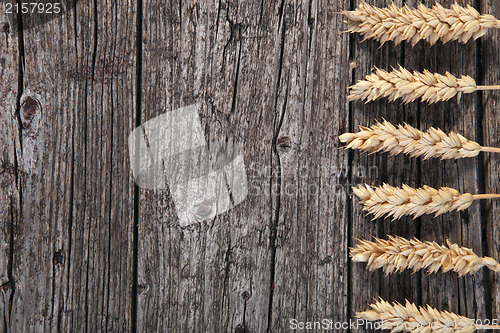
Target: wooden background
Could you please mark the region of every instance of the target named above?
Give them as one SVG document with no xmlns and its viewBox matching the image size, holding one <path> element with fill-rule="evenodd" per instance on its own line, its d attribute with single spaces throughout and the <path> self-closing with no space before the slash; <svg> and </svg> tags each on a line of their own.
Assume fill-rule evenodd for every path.
<svg viewBox="0 0 500 333">
<path fill-rule="evenodd" d="M 432 47 L 420 42 L 416 47 L 385 45 L 340 33 L 347 27 L 337 12 L 354 8 L 359 1 L 308 0 L 246 1 L 74 0 L 64 4 L 64 14 L 31 26 L 26 19 L 6 16 L 4 1 L 0 3 L 0 222 L 0 332 L 76 331 L 205 332 L 288 332 L 290 319 L 346 321 L 377 297 L 428 304 L 474 318 L 500 318 L 500 276 L 486 270 L 459 280 L 454 273 L 434 275 L 404 273 L 387 277 L 348 260 L 348 248 L 358 239 L 391 234 L 443 242 L 448 238 L 483 255 L 500 258 L 500 206 L 498 202 L 475 203 L 466 211 L 433 218 L 370 221 L 350 195 L 349 186 L 361 183 L 447 186 L 471 193 L 500 193 L 499 174 L 500 156 L 486 155 L 460 161 L 423 161 L 402 156 L 368 155 L 338 149 L 338 135 L 383 118 L 395 123 L 406 122 L 423 130 L 431 126 L 456 131 L 487 146 L 500 146 L 500 93 L 489 92 L 464 95 L 459 106 L 454 101 L 431 106 L 415 103 L 404 106 L 384 101 L 367 104 L 346 102 L 346 87 L 369 73 L 373 65 L 388 69 L 399 64 L 411 69 L 472 75 L 480 84 L 500 84 L 500 31 L 491 31 L 480 40 L 463 45 L 453 42 Z M 133 181 L 126 140 L 134 128 L 164 112 L 198 102 L 202 103 L 201 117 L 207 140 L 242 140 L 250 192 L 244 203 L 208 222 L 180 229 L 169 190 L 139 190 Z M 477 0 L 468 2 L 481 11 L 500 17 L 500 3 L 495 0 Z M 372 4 L 387 5 L 390 1 L 370 0 Z M 453 0 L 442 0 L 447 7 Z"/>
</svg>

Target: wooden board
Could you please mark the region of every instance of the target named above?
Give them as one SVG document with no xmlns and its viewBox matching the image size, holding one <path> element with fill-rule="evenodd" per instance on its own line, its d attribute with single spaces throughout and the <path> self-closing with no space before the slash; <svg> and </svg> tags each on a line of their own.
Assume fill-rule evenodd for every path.
<svg viewBox="0 0 500 333">
<path fill-rule="evenodd" d="M 447 186 L 471 193 L 500 193 L 498 182 L 499 157 L 493 154 L 457 161 L 420 160 L 403 156 L 369 155 L 340 149 L 338 135 L 384 119 L 397 123 L 406 122 L 422 130 L 432 126 L 459 133 L 482 144 L 499 147 L 500 117 L 496 108 L 499 92 L 487 92 L 464 95 L 459 105 L 452 101 L 431 106 L 417 102 L 404 105 L 383 100 L 372 103 L 347 102 L 347 87 L 370 73 L 374 66 L 387 69 L 400 64 L 409 69 L 473 76 L 480 84 L 500 84 L 497 31 L 491 31 L 479 41 L 463 45 L 453 42 L 443 45 L 385 45 L 341 32 L 347 28 L 339 11 L 352 9 L 362 1 L 290 0 L 267 2 L 141 0 L 103 1 L 73 1 L 62 14 L 38 22 L 6 15 L 4 2 L 0 4 L 0 70 L 0 138 L 0 332 L 37 331 L 132 331 L 287 332 L 294 323 L 321 321 L 345 322 L 379 295 L 385 299 L 426 304 L 476 318 L 497 318 L 500 313 L 500 287 L 497 275 L 486 270 L 460 279 L 453 273 L 431 275 L 403 273 L 386 277 L 382 272 L 367 272 L 365 265 L 350 262 L 347 249 L 357 243 L 356 239 L 397 235 L 444 242 L 447 238 L 479 253 L 500 259 L 498 202 L 476 202 L 465 212 L 413 219 L 370 221 L 352 195 L 351 187 L 363 183 L 376 185 Z M 165 113 L 197 103 L 200 126 L 209 149 L 215 142 L 237 143 L 241 148 L 248 184 L 248 195 L 242 203 L 210 220 L 181 227 L 175 194 L 168 188 L 147 189 L 134 182 L 127 138 L 135 128 Z M 492 0 L 478 0 L 474 4 L 480 11 L 500 17 L 500 5 Z M 374 0 L 369 3 L 387 7 L 390 1 Z M 454 1 L 442 0 L 445 7 Z"/>
<path fill-rule="evenodd" d="M 23 70 L 17 73 L 21 89 L 16 97 L 16 85 L 12 91 L 14 98 L 2 113 L 8 132 L 4 134 L 6 165 L 16 165 L 17 181 L 11 185 L 11 219 L 3 220 L 13 242 L 8 269 L 13 289 L 8 310 L 10 314 L 5 324 L 10 331 L 130 330 L 132 326 L 133 236 L 134 189 L 126 152 L 127 137 L 135 124 L 135 9 L 131 3 L 100 2 L 80 3 L 63 15 L 31 29 L 13 29 L 3 36 L 12 45 L 1 49 L 9 64 L 17 70 L 18 52 Z M 17 106 L 17 113 L 9 110 Z"/>
<path fill-rule="evenodd" d="M 498 107 L 500 99 L 500 95 L 489 92 L 479 95 L 479 115 L 481 135 L 480 139 L 485 146 L 500 146 L 499 134 L 500 130 L 500 111 Z M 478 47 L 481 53 L 477 56 L 480 84 L 488 85 L 493 84 L 498 84 L 500 77 L 498 70 L 500 59 L 496 50 L 500 45 L 498 40 L 500 36 L 499 31 L 492 31 L 479 42 Z M 485 202 L 481 207 L 483 238 L 483 254 L 497 258 L 500 256 L 499 234 L 500 230 L 499 218 L 500 206 L 498 201 Z M 478 167 L 482 174 L 481 190 L 487 193 L 500 193 L 500 184 L 499 180 L 500 162 L 499 156 L 492 154 L 479 158 Z M 485 288 L 488 294 L 485 294 L 486 316 L 492 318 L 500 318 L 500 280 L 499 275 L 489 271 L 485 276 Z M 480 1 L 481 10 L 485 13 L 500 17 L 500 7 L 497 1 L 485 1 Z"/>
<path fill-rule="evenodd" d="M 0 151 L 0 217 L 1 221 L 0 240 L 0 332 L 6 332 L 10 322 L 12 307 L 13 292 L 15 288 L 15 282 L 12 275 L 13 261 L 13 239 L 14 231 L 19 224 L 21 215 L 19 177 L 20 173 L 18 164 L 20 123 L 18 115 L 19 67 L 19 46 L 16 34 L 16 26 L 7 20 L 4 6 L 0 6 L 0 11 L 2 35 L 0 42 L 2 53 L 0 60 L 2 82 L 0 84 L 0 136 L 2 140 Z"/>
</svg>

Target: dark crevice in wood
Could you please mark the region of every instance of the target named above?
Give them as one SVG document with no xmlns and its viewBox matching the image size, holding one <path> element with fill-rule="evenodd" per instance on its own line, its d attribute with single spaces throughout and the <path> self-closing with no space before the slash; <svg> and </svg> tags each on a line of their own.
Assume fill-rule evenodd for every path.
<svg viewBox="0 0 500 333">
<path fill-rule="evenodd" d="M 104 330 L 109 330 L 109 320 L 111 315 L 109 311 L 110 301 L 111 279 L 111 264 L 113 259 L 111 256 L 112 244 L 113 214 L 112 216 L 113 206 L 113 170 L 114 146 L 114 101 L 114 94 L 110 93 L 110 130 L 111 134 L 110 143 L 110 160 L 109 189 L 109 206 L 108 223 L 109 227 L 108 229 L 107 270 L 107 290 L 106 297 L 103 296 L 106 307 L 105 327 Z M 116 42 L 114 45 L 111 58 L 113 63 L 115 63 L 116 55 Z M 116 26 L 118 20 L 117 13 L 117 7 L 114 5 L 115 13 L 113 22 Z M 110 91 L 115 91 L 113 84 L 115 80 L 110 80 Z M 114 77 L 115 68 L 113 66 L 111 77 Z M 115 28 L 115 35 L 117 32 Z"/>
<path fill-rule="evenodd" d="M 418 292 L 416 302 L 418 306 L 423 306 L 423 274 L 420 270 L 418 273 L 418 277 L 416 280 Z M 422 181 L 422 159 L 418 158 L 416 162 L 416 186 L 420 187 L 423 186 Z M 422 223 L 422 218 L 420 217 L 414 220 L 415 226 L 415 236 L 417 239 L 421 239 Z M 421 125 L 421 121 L 422 105 L 421 103 L 417 103 L 416 124 Z M 422 70 L 419 62 L 418 69 Z"/>
<path fill-rule="evenodd" d="M 94 21 L 94 43 L 93 47 L 92 66 L 92 81 L 96 80 L 95 79 L 95 71 L 97 59 L 97 54 L 98 40 L 97 35 L 98 37 L 98 1 L 94 0 L 93 6 L 94 5 L 93 11 Z"/>
<path fill-rule="evenodd" d="M 76 70 L 78 73 L 79 69 L 78 62 L 79 61 L 78 52 L 78 42 L 77 35 L 78 37 L 77 28 L 77 1 L 79 0 L 73 0 L 73 9 L 74 13 L 73 14 L 74 34 L 75 52 Z"/>
<path fill-rule="evenodd" d="M 63 332 L 62 328 L 62 324 L 64 308 L 64 297 L 61 301 L 62 304 L 61 305 L 58 310 L 57 320 L 56 329 L 56 330 L 58 333 Z"/>
<path fill-rule="evenodd" d="M 221 0 L 219 0 L 217 10 L 216 27 L 215 36 L 214 40 L 216 44 L 217 42 L 219 27 L 220 14 L 221 8 Z"/>
<path fill-rule="evenodd" d="M 240 66 L 242 45 L 241 40 L 240 38 L 239 43 L 239 48 L 237 61 L 236 68 L 235 80 L 233 92 L 230 115 L 233 115 L 235 111 L 238 87 L 238 83 L 240 72 Z M 239 31 L 239 35 L 241 35 L 241 26 L 238 27 Z"/>
<path fill-rule="evenodd" d="M 272 191 L 273 169 L 271 168 L 270 182 L 271 208 L 271 213 L 274 208 L 274 216 L 271 221 L 270 232 L 271 266 L 270 290 L 267 333 L 271 331 L 272 321 L 272 308 L 274 292 L 275 271 L 276 261 L 276 247 L 277 227 L 279 222 L 281 203 L 281 185 L 282 177 L 281 160 L 277 148 L 277 141 L 286 111 L 286 107 L 288 96 L 288 85 L 287 85 L 282 108 L 278 124 L 273 137 L 272 144 L 272 152 L 276 161 L 276 184 L 277 188 L 276 195 L 276 207 L 273 207 L 272 195 Z M 277 76 L 281 78 L 281 73 Z M 279 71 L 281 72 L 281 66 Z M 275 108 L 277 108 L 276 104 Z M 284 33 L 283 38 L 284 40 Z"/>
<path fill-rule="evenodd" d="M 23 136 L 23 126 L 21 116 L 21 101 L 24 90 L 24 72 L 25 64 L 24 43 L 23 24 L 22 19 L 22 15 L 17 14 L 17 18 L 18 48 L 19 49 L 18 84 L 18 92 L 16 102 L 16 109 L 15 114 L 18 125 L 19 137 L 19 145 L 20 153 L 22 156 L 23 150 L 23 144 L 22 140 Z M 16 157 L 15 160 L 15 164 L 16 172 L 18 169 L 17 150 L 15 150 Z M 19 178 L 19 174 L 17 171 L 16 173 Z M 18 183 L 19 190 L 21 188 Z M 16 0 L 19 2 L 21 0 Z"/>
<path fill-rule="evenodd" d="M 140 200 L 138 184 L 134 183 L 134 210 L 133 217 L 132 264 L 132 288 L 131 292 L 132 296 L 131 303 L 131 332 L 137 332 L 138 300 L 138 273 L 139 229 L 139 211 L 140 207 L 139 202 Z M 138 127 L 141 125 L 142 92 L 142 70 L 143 48 L 143 35 L 142 31 L 143 25 L 143 0 L 137 0 L 137 15 L 136 38 L 136 95 L 135 126 Z M 136 152 L 140 153 L 140 149 L 136 148 Z M 140 159 L 140 155 L 136 158 Z"/>
<path fill-rule="evenodd" d="M 51 294 L 51 316 L 49 320 L 50 326 L 52 327 L 57 326 L 55 327 L 59 326 L 57 322 L 55 326 L 53 323 L 54 316 L 56 319 L 60 316 L 55 316 L 54 315 L 55 306 L 56 288 L 56 274 L 57 266 L 54 260 L 52 260 L 52 272 L 51 283 L 52 287 Z M 54 248 L 54 250 L 53 248 L 54 254 L 57 250 Z"/>
<path fill-rule="evenodd" d="M 457 300 L 457 312 L 460 313 L 466 313 L 467 309 L 467 306 L 465 301 L 463 305 L 461 301 L 461 300 L 467 298 L 467 290 L 465 287 L 463 294 L 460 289 L 460 283 L 459 281 L 456 285 L 456 294 L 458 295 Z"/>
<path fill-rule="evenodd" d="M 285 99 L 278 119 L 278 103 L 279 89 L 281 84 L 281 80 L 283 65 L 284 48 L 285 38 L 284 5 L 284 0 L 280 3 L 279 12 L 279 30 L 281 34 L 280 39 L 279 63 L 278 64 L 279 67 L 276 82 L 274 105 L 275 115 L 275 127 L 272 141 L 271 162 L 276 158 L 276 182 L 277 186 L 276 197 L 276 208 L 273 204 L 273 182 L 274 176 L 272 167 L 270 168 L 269 189 L 271 209 L 270 234 L 270 264 L 269 295 L 267 332 L 272 332 L 272 327 L 273 315 L 272 317 L 276 261 L 276 244 L 277 226 L 279 221 L 281 198 L 281 162 L 277 147 L 277 141 L 283 121 L 286 109 L 288 85 L 286 89 Z"/>
<path fill-rule="evenodd" d="M 73 227 L 74 201 L 74 184 L 75 162 L 74 164 L 75 156 L 75 131 L 72 131 L 71 147 L 72 145 L 71 154 L 70 180 L 71 186 L 70 185 L 69 207 L 68 230 L 68 252 L 66 262 L 67 271 L 66 282 L 66 292 L 67 298 L 70 293 L 70 283 L 71 263 L 72 245 L 73 237 L 72 233 Z M 73 128 L 77 127 L 75 119 L 73 122 Z M 61 309 L 64 310 L 64 304 Z M 60 320 L 57 324 L 61 324 Z"/>
<path fill-rule="evenodd" d="M 66 281 L 66 297 L 69 297 L 71 290 L 70 283 L 71 269 L 72 267 L 71 260 L 73 241 L 73 237 L 74 207 L 75 179 L 75 142 L 76 122 L 76 118 L 74 115 L 72 126 L 73 129 L 71 139 L 70 185 L 69 201 L 68 226 L 67 232 L 68 238 L 68 246 L 66 262 L 65 266 L 67 270 Z M 76 60 L 76 67 L 78 72 L 78 54 L 77 31 L 77 11 L 76 4 L 77 0 L 73 0 L 73 12 L 74 36 Z M 61 332 L 62 320 L 64 308 L 64 299 L 63 297 L 58 322 L 58 332 Z"/>
<path fill-rule="evenodd" d="M 264 8 L 264 0 L 261 0 L 260 6 L 259 19 L 258 23 L 259 27 L 262 25 L 263 12 Z"/>
<path fill-rule="evenodd" d="M 484 113 L 484 105 L 483 92 L 479 91 L 475 97 L 475 126 L 476 140 L 480 145 L 484 145 L 484 135 L 483 131 Z M 489 256 L 488 229 L 488 225 L 486 209 L 487 203 L 483 200 L 479 200 L 480 212 L 482 247 L 482 252 L 484 256 Z M 493 318 L 492 297 L 493 288 L 492 287 L 491 275 L 488 271 L 483 273 L 484 299 L 486 318 Z M 477 158 L 476 162 L 477 178 L 478 183 L 477 186 L 479 193 L 486 193 L 486 182 L 485 159 L 485 154 L 480 154 Z M 479 38 L 475 43 L 476 62 L 475 64 L 476 82 L 483 84 L 484 77 L 483 66 L 482 42 Z M 481 13 L 481 0 L 474 0 L 474 7 Z"/>
<path fill-rule="evenodd" d="M 7 286 L 10 290 L 10 294 L 7 312 L 8 316 L 8 325 L 7 322 L 5 326 L 6 330 L 6 333 L 10 332 L 9 331 L 12 316 L 13 302 L 15 291 L 15 281 L 13 277 L 14 248 L 14 230 L 15 226 L 14 203 L 11 196 L 10 209 L 10 230 L 9 237 L 10 235 L 9 242 L 9 259 L 7 268 L 7 272 L 9 281 L 7 282 Z M 2 290 L 6 285 L 2 286 Z"/>
<path fill-rule="evenodd" d="M 312 0 L 308 0 L 307 19 L 307 26 L 309 31 L 308 46 L 308 50 L 307 57 L 304 58 L 306 68 L 305 70 L 307 74 L 307 70 L 308 60 L 310 56 L 311 53 L 312 43 L 314 28 L 315 21 L 314 20 L 311 16 Z M 306 89 L 304 89 L 304 102 L 306 99 L 305 100 L 306 93 Z"/>
<path fill-rule="evenodd" d="M 92 215 L 89 219 L 88 233 L 87 256 L 86 282 L 85 293 L 85 321 L 86 329 L 89 330 L 89 287 L 90 265 L 91 248 L 92 222 Z M 93 38 L 94 46 L 93 44 L 92 65 L 92 71 L 91 84 L 95 79 L 95 68 L 97 55 L 98 37 L 98 0 L 93 0 L 93 22 L 94 26 L 93 33 Z M 87 107 L 88 103 L 85 103 L 85 125 L 87 122 Z M 88 81 L 86 87 L 86 92 L 85 96 L 88 96 Z M 86 135 L 84 141 L 86 141 L 87 137 Z M 85 144 L 86 150 L 88 146 Z M 87 171 L 87 168 L 83 169 Z M 85 157 L 85 161 L 87 160 Z"/>
<path fill-rule="evenodd" d="M 418 272 L 418 277 L 416 280 L 418 292 L 416 301 L 418 306 L 423 306 L 423 281 L 422 283 L 423 276 L 422 272 Z M 419 187 L 423 186 L 422 181 L 422 161 L 419 157 L 416 162 L 416 185 Z M 421 216 L 414 221 L 415 225 L 415 236 L 417 239 L 421 239 L 422 220 Z M 417 104 L 416 124 L 421 124 L 421 116 L 422 108 L 420 103 Z"/>
<path fill-rule="evenodd" d="M 310 56 L 312 44 L 312 38 L 313 28 L 309 25 L 308 24 L 309 34 L 309 38 L 307 42 L 307 48 L 308 52 L 306 57 L 304 57 L 303 63 L 302 65 L 305 69 L 305 73 L 308 73 L 308 67 Z M 302 87 L 304 87 L 304 89 L 302 97 L 305 102 L 307 98 L 307 89 L 305 89 L 306 85 L 307 77 L 307 75 L 303 77 L 303 83 L 301 83 Z M 310 0 L 309 3 L 307 16 L 309 21 L 311 17 L 311 4 L 312 0 Z M 305 113 L 306 111 L 306 103 L 304 103 L 302 108 L 302 112 Z"/>
<path fill-rule="evenodd" d="M 179 22 L 180 30 L 179 30 L 182 34 L 182 0 L 179 0 Z"/>
<path fill-rule="evenodd" d="M 350 194 L 351 189 L 348 187 L 346 190 L 346 215 L 347 221 L 346 225 L 347 229 L 346 233 L 347 237 L 346 262 L 347 260 L 347 277 L 346 282 L 347 286 L 346 305 L 346 313 L 349 319 L 352 317 L 354 313 L 352 296 L 353 290 L 352 280 L 353 278 L 352 263 L 349 257 L 349 248 L 353 246 L 352 240 L 353 236 L 354 224 L 352 201 Z M 354 184 L 353 174 L 352 171 L 353 167 L 354 153 L 352 149 L 349 149 L 347 153 L 347 174 L 346 176 L 350 184 Z M 350 33 L 348 37 L 349 41 L 348 48 L 349 46 L 349 64 L 351 64 L 356 58 L 355 50 L 356 36 Z M 354 119 L 352 102 L 348 102 L 347 112 L 348 122 L 348 133 L 355 133 L 354 123 Z M 350 86 L 355 84 L 356 71 L 355 66 L 352 66 L 350 70 Z M 349 10 L 353 11 L 356 7 L 355 0 L 350 0 Z M 351 332 L 350 326 L 347 332 Z"/>
<path fill-rule="evenodd" d="M 66 264 L 65 266 L 67 270 L 66 283 L 66 294 L 68 298 L 71 291 L 70 287 L 71 265 L 71 260 L 73 241 L 73 233 L 72 235 L 74 218 L 73 219 L 74 209 L 75 178 L 75 144 L 76 120 L 76 116 L 73 116 L 71 142 L 70 182 L 69 204 L 68 229 L 68 246 Z M 73 0 L 73 11 L 74 37 L 76 60 L 76 69 L 79 70 L 78 63 L 78 54 L 77 31 L 77 0 Z M 59 318 L 58 324 L 61 325 L 62 318 Z M 64 312 L 64 303 L 60 310 Z M 59 317 L 63 317 L 61 313 Z"/>
<path fill-rule="evenodd" d="M 231 249 L 232 251 L 231 242 L 231 235 L 228 235 L 227 239 L 228 243 L 227 249 L 225 253 L 224 259 L 225 261 L 223 289 L 221 300 L 223 307 L 224 301 L 225 299 L 229 299 L 231 297 L 225 293 L 227 292 L 229 295 L 229 283 L 231 264 Z M 232 326 L 231 325 L 230 319 L 228 316 L 228 321 L 224 330 L 225 331 L 229 331 L 228 328 Z M 227 305 L 227 313 L 230 313 L 230 308 L 231 304 L 228 300 Z"/>
<path fill-rule="evenodd" d="M 22 15 L 17 15 L 18 51 L 19 49 L 18 68 L 18 93 L 16 97 L 16 105 L 15 116 L 17 121 L 19 137 L 19 156 L 18 154 L 17 145 L 14 145 L 14 168 L 16 176 L 16 185 L 19 195 L 19 218 L 22 219 L 23 213 L 23 196 L 21 176 L 19 168 L 19 159 L 22 158 L 23 148 L 23 141 L 22 122 L 20 113 L 21 109 L 21 101 L 24 90 L 24 71 L 25 65 L 24 42 L 23 26 Z M 14 254 L 15 248 L 14 244 L 15 238 L 15 228 L 14 203 L 11 197 L 10 209 L 11 221 L 9 237 L 9 257 L 7 267 L 8 282 L 10 289 L 10 294 L 8 308 L 9 326 L 6 325 L 6 332 L 9 332 L 10 320 L 12 316 L 13 304 L 14 298 L 16 291 L 16 283 L 13 275 L 14 259 Z"/>
</svg>

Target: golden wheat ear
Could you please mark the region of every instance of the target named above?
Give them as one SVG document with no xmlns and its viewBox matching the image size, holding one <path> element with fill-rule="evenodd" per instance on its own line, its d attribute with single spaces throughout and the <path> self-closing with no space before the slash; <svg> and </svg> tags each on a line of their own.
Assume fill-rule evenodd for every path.
<svg viewBox="0 0 500 333">
<path fill-rule="evenodd" d="M 348 31 L 352 33 L 360 33 L 366 39 L 377 39 L 382 45 L 387 41 L 392 41 L 397 45 L 404 41 L 414 46 L 421 40 L 426 40 L 432 45 L 441 40 L 443 44 L 454 39 L 464 44 L 471 39 L 476 39 L 482 36 L 491 28 L 500 28 L 500 21 L 491 15 L 482 15 L 475 9 L 469 5 L 465 7 L 460 6 L 456 3 L 449 8 L 445 8 L 438 4 L 430 8 L 420 4 L 415 8 L 408 6 L 398 7 L 393 4 L 385 8 L 378 8 L 363 2 L 355 10 L 341 12 L 347 19 Z"/>
<path fill-rule="evenodd" d="M 359 240 L 358 244 L 350 250 L 350 256 L 354 262 L 366 262 L 369 270 L 373 271 L 377 269 L 382 268 L 386 275 L 403 271 L 407 269 L 415 272 L 421 270 L 426 269 L 429 274 L 439 272 L 437 271 L 447 272 L 452 270 L 457 273 L 459 277 L 469 274 L 474 274 L 483 267 L 485 267 L 496 272 L 500 272 L 500 264 L 492 258 L 488 257 L 479 257 L 472 250 L 447 241 L 447 245 L 441 245 L 435 242 L 426 241 L 422 242 L 415 238 L 410 240 L 397 236 L 389 236 L 387 240 L 376 238 L 372 241 L 364 240 Z"/>
<path fill-rule="evenodd" d="M 418 306 L 406 300 L 405 306 L 397 302 L 390 303 L 381 299 L 370 305 L 370 310 L 355 313 L 357 317 L 369 321 L 377 321 L 382 323 L 374 328 L 388 329 L 392 332 L 407 332 L 448 333 L 452 332 L 469 333 L 483 329 L 500 329 L 500 325 L 476 325 L 475 320 L 446 311 L 440 311 L 428 305 L 424 307 Z"/>
<path fill-rule="evenodd" d="M 414 71 L 413 73 L 400 66 L 390 72 L 375 67 L 372 74 L 365 77 L 365 80 L 360 80 L 354 85 L 349 87 L 348 101 L 363 100 L 367 103 L 382 98 L 388 98 L 390 102 L 400 99 L 405 103 L 412 102 L 420 98 L 422 102 L 426 102 L 430 104 L 442 101 L 446 101 L 456 96 L 459 101 L 462 93 L 471 93 L 480 90 L 495 90 L 500 89 L 500 86 L 478 86 L 473 78 L 469 76 L 462 76 L 458 78 L 447 72 L 444 75 L 427 71 L 421 72 Z"/>
<path fill-rule="evenodd" d="M 496 199 L 500 198 L 500 194 L 479 194 L 473 195 L 469 193 L 461 194 L 455 189 L 444 187 L 437 189 L 427 186 L 420 188 L 413 188 L 405 184 L 401 188 L 391 186 L 387 184 L 377 187 L 365 184 L 352 188 L 353 192 L 359 199 L 360 204 L 364 205 L 363 210 L 374 216 L 374 219 L 381 217 L 391 217 L 395 220 L 405 216 L 410 216 L 417 218 L 426 214 L 434 214 L 434 216 L 438 216 L 444 213 L 455 210 L 459 211 L 467 209 L 471 205 L 474 200 L 487 199 Z"/>
<path fill-rule="evenodd" d="M 342 134 L 339 138 L 341 142 L 346 144 L 345 148 L 358 149 L 364 152 L 374 153 L 379 152 L 389 153 L 391 156 L 403 153 L 412 157 L 451 159 L 468 158 L 476 156 L 481 152 L 493 152 L 500 153 L 500 148 L 484 147 L 473 141 L 467 139 L 461 135 L 453 132 L 446 134 L 440 129 L 431 128 L 423 132 L 407 124 L 395 126 L 385 120 L 381 123 L 378 122 L 370 127 L 360 126 L 358 133 L 348 133 Z"/>
</svg>

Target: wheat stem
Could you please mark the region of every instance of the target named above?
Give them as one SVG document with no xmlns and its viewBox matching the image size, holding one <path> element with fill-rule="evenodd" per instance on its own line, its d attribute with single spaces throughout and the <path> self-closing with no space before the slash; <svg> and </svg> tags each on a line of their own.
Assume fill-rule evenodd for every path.
<svg viewBox="0 0 500 333">
<path fill-rule="evenodd" d="M 365 80 L 360 80 L 354 85 L 349 87 L 350 93 L 348 97 L 348 101 L 359 100 L 365 100 L 366 103 L 377 100 L 381 98 L 388 98 L 391 102 L 397 99 L 402 99 L 404 103 L 408 103 L 420 98 L 422 102 L 435 103 L 441 101 L 446 101 L 456 96 L 459 100 L 463 93 L 471 93 L 477 90 L 477 86 L 475 80 L 469 76 L 462 76 L 458 78 L 447 72 L 443 75 L 425 70 L 421 73 L 416 71 L 412 73 L 403 67 L 399 66 L 400 67 L 389 72 L 375 67 L 373 73 L 365 77 Z"/>
<path fill-rule="evenodd" d="M 484 91 L 487 90 L 500 90 L 500 85 L 492 85 L 490 86 L 477 86 L 477 88 L 475 89 Z"/>
<path fill-rule="evenodd" d="M 423 132 L 407 124 L 395 126 L 385 120 L 381 123 L 378 122 L 370 127 L 360 126 L 358 133 L 345 133 L 339 136 L 340 141 L 346 144 L 346 148 L 358 149 L 364 152 L 376 153 L 377 152 L 385 152 L 390 154 L 391 156 L 403 153 L 412 157 L 417 157 L 421 156 L 425 159 L 432 158 L 450 159 L 467 158 L 477 156 L 481 151 L 486 152 L 493 152 L 500 153 L 500 148 L 482 147 L 477 143 L 469 140 L 459 134 L 452 132 L 446 134 L 440 129 L 431 128 Z"/>
<path fill-rule="evenodd" d="M 475 194 L 477 195 L 473 195 L 474 200 L 492 199 L 500 199 L 500 194 Z"/>
<path fill-rule="evenodd" d="M 373 220 L 380 217 L 391 217 L 395 220 L 405 216 L 410 216 L 417 218 L 425 214 L 434 214 L 435 217 L 447 212 L 455 210 L 459 211 L 467 209 L 477 197 L 469 193 L 461 194 L 455 189 L 444 187 L 437 189 L 427 186 L 420 188 L 413 188 L 405 184 L 400 188 L 391 186 L 387 184 L 377 187 L 365 184 L 357 187 L 353 187 L 353 193 L 359 198 L 359 202 L 364 205 L 363 210 L 374 216 Z M 493 195 L 488 195 L 487 198 L 493 198 Z"/>
<path fill-rule="evenodd" d="M 481 151 L 485 152 L 500 153 L 500 148 L 492 147 L 481 147 Z"/>
<path fill-rule="evenodd" d="M 455 3 L 449 8 L 445 8 L 436 3 L 432 8 L 428 8 L 421 4 L 414 8 L 407 5 L 399 7 L 393 4 L 385 8 L 377 8 L 363 2 L 353 11 L 345 11 L 341 13 L 347 17 L 348 31 L 354 33 L 360 33 L 367 39 L 376 39 L 382 44 L 390 40 L 397 45 L 403 41 L 409 42 L 413 46 L 422 40 L 426 40 L 433 46 L 439 39 L 444 43 L 454 40 L 464 43 L 468 42 L 471 38 L 475 40 L 485 34 L 489 28 L 500 28 L 500 21 L 491 15 L 481 15 L 477 10 L 470 6 L 462 7 Z"/>
<path fill-rule="evenodd" d="M 364 240 L 360 240 L 356 246 L 350 249 L 350 256 L 354 262 L 366 262 L 370 271 L 382 268 L 386 275 L 400 272 L 404 270 L 409 269 L 415 272 L 422 269 L 427 269 L 428 273 L 436 273 L 441 269 L 442 272 L 455 271 L 459 276 L 463 276 L 467 274 L 473 274 L 483 267 L 485 267 L 496 272 L 500 272 L 500 264 L 492 258 L 488 257 L 479 257 L 471 249 L 452 244 L 448 239 L 445 245 L 441 245 L 435 242 L 423 242 L 415 238 L 410 240 L 397 236 L 390 236 L 387 240 L 376 238 L 372 241 Z"/>
</svg>

